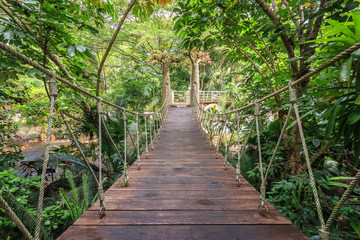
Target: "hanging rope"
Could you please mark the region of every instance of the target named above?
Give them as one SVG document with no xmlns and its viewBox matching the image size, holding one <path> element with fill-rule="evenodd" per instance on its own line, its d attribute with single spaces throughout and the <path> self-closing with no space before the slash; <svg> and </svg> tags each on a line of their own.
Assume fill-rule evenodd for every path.
<svg viewBox="0 0 360 240">
<path fill-rule="evenodd" d="M 147 117 L 145 114 L 144 118 L 145 126 L 145 145 L 146 159 L 148 158 L 148 137 L 147 122 Z M 150 130 L 151 132 L 151 128 L 150 126 Z"/>
<path fill-rule="evenodd" d="M 223 120 L 224 122 L 224 126 L 222 132 L 223 130 L 223 134 L 225 145 L 225 149 L 224 153 L 225 151 L 224 162 L 224 170 L 228 169 L 227 168 L 228 150 L 227 135 L 226 134 L 227 122 L 226 115 Z"/>
<path fill-rule="evenodd" d="M 121 161 L 122 163 L 124 167 L 125 165 L 125 163 L 123 158 L 118 149 L 118 148 L 110 134 L 103 118 L 102 117 L 102 122 L 105 132 L 109 138 L 110 140 L 110 141 L 115 149 L 115 150 Z M 126 169 L 124 168 L 125 181 L 127 182 L 128 178 L 128 174 Z"/>
<path fill-rule="evenodd" d="M 140 151 L 139 138 L 139 118 L 137 113 L 136 116 L 136 127 L 137 131 L 136 129 L 137 145 L 137 162 L 138 160 L 137 165 L 139 171 L 141 167 Z"/>
<path fill-rule="evenodd" d="M 312 189 L 315 201 L 317 211 L 321 226 L 323 230 L 325 224 L 321 208 L 320 202 L 316 185 L 315 180 L 312 169 L 310 160 L 307 146 L 301 122 L 300 114 L 299 113 L 297 103 L 297 99 L 296 90 L 290 86 L 289 85 L 290 95 L 290 102 L 294 104 L 293 105 L 295 112 L 296 119 L 299 131 L 303 149 L 304 154 L 308 170 L 310 180 L 310 184 Z"/>
<path fill-rule="evenodd" d="M 236 112 L 236 116 L 237 132 L 237 150 L 238 160 L 236 166 L 236 180 L 237 186 L 240 186 L 241 182 L 240 178 L 241 172 L 241 167 L 240 158 L 241 160 L 240 153 L 240 113 L 238 112 Z"/>
<path fill-rule="evenodd" d="M 0 206 L 5 210 L 5 214 L 10 218 L 12 222 L 14 222 L 17 227 L 25 237 L 25 238 L 29 240 L 33 240 L 34 239 L 28 230 L 10 207 L 0 193 Z"/>
<path fill-rule="evenodd" d="M 126 111 L 123 111 L 123 115 L 124 131 L 124 162 L 124 173 L 126 174 L 125 177 L 125 182 L 123 184 L 124 186 L 128 186 L 128 182 L 129 178 L 127 175 L 127 124 Z"/>
<path fill-rule="evenodd" d="M 52 125 L 54 113 L 54 107 L 56 98 L 58 94 L 55 79 L 56 76 L 55 73 L 51 73 L 48 77 L 49 81 L 50 103 L 49 115 L 48 122 L 48 127 L 47 131 L 45 147 L 43 164 L 42 165 L 42 171 L 40 188 L 38 202 L 37 213 L 35 233 L 35 240 L 38 240 L 40 235 L 40 230 L 42 218 L 42 212 L 44 196 L 44 191 L 46 179 L 47 167 L 49 159 L 50 145 L 52 130 Z"/>
<path fill-rule="evenodd" d="M 81 156 L 86 165 L 93 177 L 97 185 L 98 186 L 99 186 L 99 182 L 95 173 L 90 165 L 90 164 L 87 159 L 80 145 L 71 128 L 69 124 L 66 120 L 64 113 L 61 111 L 59 111 L 62 119 L 65 124 L 67 129 L 70 134 L 70 136 L 72 140 L 75 144 L 80 153 Z"/>
<path fill-rule="evenodd" d="M 266 192 L 265 186 L 263 168 L 262 155 L 261 146 L 260 135 L 259 124 L 260 106 L 259 102 L 256 102 L 255 105 L 255 109 L 254 113 L 256 129 L 257 137 L 257 141 L 259 157 L 259 169 L 261 178 L 260 197 L 261 202 L 258 208 L 260 215 L 265 216 L 268 214 L 268 209 L 266 205 L 265 204 L 265 190 Z"/>
<path fill-rule="evenodd" d="M 98 132 L 99 130 L 98 137 L 98 141 L 99 147 L 98 154 L 99 174 L 99 178 L 98 182 L 99 182 L 98 188 L 99 200 L 100 204 L 99 217 L 100 219 L 104 217 L 105 215 L 105 206 L 103 189 L 102 182 L 102 114 L 103 116 L 102 107 L 102 100 L 101 97 L 97 103 L 98 119 Z"/>
</svg>

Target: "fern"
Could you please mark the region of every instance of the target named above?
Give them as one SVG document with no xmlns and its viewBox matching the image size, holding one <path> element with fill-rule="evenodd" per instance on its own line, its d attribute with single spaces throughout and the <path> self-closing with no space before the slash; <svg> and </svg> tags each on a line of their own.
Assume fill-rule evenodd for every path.
<svg viewBox="0 0 360 240">
<path fill-rule="evenodd" d="M 84 174 L 82 177 L 82 202 L 80 201 L 81 197 L 75 184 L 74 178 L 73 174 L 69 171 L 67 169 L 66 173 L 66 177 L 68 181 L 71 188 L 70 192 L 71 194 L 66 193 L 62 188 L 59 189 L 63 202 L 66 206 L 70 212 L 71 217 L 73 222 L 75 222 L 88 208 L 89 197 L 88 194 L 88 179 L 87 175 Z"/>
<path fill-rule="evenodd" d="M 12 193 L 5 189 L 2 193 L 2 197 L 4 198 L 11 208 L 22 222 L 29 232 L 34 235 L 36 223 L 36 218 L 35 216 L 36 212 L 31 212 L 27 209 L 21 204 L 20 204 L 12 194 Z M 49 234 L 46 227 L 43 223 L 41 223 L 40 232 L 40 239 L 52 239 L 52 238 Z"/>
</svg>

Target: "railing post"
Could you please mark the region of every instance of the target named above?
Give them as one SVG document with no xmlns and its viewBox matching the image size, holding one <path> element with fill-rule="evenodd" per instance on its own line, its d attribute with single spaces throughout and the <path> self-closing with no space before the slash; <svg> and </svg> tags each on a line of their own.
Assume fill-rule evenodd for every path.
<svg viewBox="0 0 360 240">
<path fill-rule="evenodd" d="M 141 166 L 140 152 L 139 139 L 139 121 L 138 112 L 136 115 L 136 130 L 137 146 L 137 162 L 138 170 L 140 170 Z"/>
<path fill-rule="evenodd" d="M 146 160 L 148 157 L 148 137 L 147 122 L 147 115 L 144 115 L 145 127 L 145 146 L 146 156 Z M 150 129 L 151 131 L 151 126 Z"/>
<path fill-rule="evenodd" d="M 98 131 L 99 129 L 98 138 L 99 150 L 98 154 L 99 174 L 99 180 L 98 190 L 100 205 L 99 215 L 100 219 L 104 217 L 105 215 L 105 207 L 103 191 L 102 182 L 102 114 L 103 116 L 102 107 L 102 100 L 101 97 L 97 104 L 98 118 Z"/>
<path fill-rule="evenodd" d="M 124 108 L 123 115 L 124 131 L 124 163 L 124 167 L 123 165 L 124 171 L 123 169 L 125 176 L 125 181 L 124 186 L 127 186 L 128 184 L 128 179 L 127 164 L 127 129 L 127 121 L 126 112 Z"/>
<path fill-rule="evenodd" d="M 239 187 L 241 183 L 240 177 L 241 173 L 241 167 L 240 162 L 241 158 L 240 151 L 240 113 L 238 112 L 236 112 L 236 116 L 237 130 L 237 150 L 238 160 L 236 166 L 236 182 Z"/>
</svg>

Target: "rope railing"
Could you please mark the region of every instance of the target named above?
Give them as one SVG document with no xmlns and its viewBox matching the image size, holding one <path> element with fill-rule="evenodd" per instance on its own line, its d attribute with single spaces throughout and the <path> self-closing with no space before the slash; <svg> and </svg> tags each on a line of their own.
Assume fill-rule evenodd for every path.
<svg viewBox="0 0 360 240">
<path fill-rule="evenodd" d="M 223 113 L 212 113 L 205 110 L 198 102 L 195 95 L 194 113 L 204 134 L 208 139 L 212 148 L 217 133 L 216 145 L 218 155 L 222 137 L 224 140 L 224 147 L 225 151 L 224 164 L 225 170 L 227 166 L 227 157 L 231 140 L 228 144 L 226 133 L 232 126 L 237 126 L 234 130 L 237 134 L 239 143 L 240 129 L 240 113 L 249 108 L 255 106 L 254 120 L 245 143 L 240 152 L 240 146 L 238 146 L 238 161 L 236 165 L 236 182 L 240 186 L 240 162 L 255 124 L 258 139 L 259 163 L 261 175 L 261 192 L 259 209 L 260 215 L 267 215 L 268 210 L 265 204 L 265 185 L 268 175 L 268 169 L 272 166 L 269 165 L 264 176 L 260 140 L 258 119 L 261 103 L 287 90 L 290 90 L 290 101 L 295 113 L 310 179 L 312 189 L 316 203 L 316 207 L 321 224 L 321 235 L 322 239 L 329 239 L 329 230 L 331 225 L 339 211 L 360 179 L 360 172 L 358 172 L 350 184 L 351 187 L 347 189 L 326 223 L 323 218 L 317 189 L 310 162 L 297 104 L 295 91 L 293 87 L 306 80 L 343 58 L 347 57 L 353 52 L 360 48 L 360 42 L 359 42 L 336 56 L 326 63 L 286 86 L 256 101 L 238 109 Z M 137 130 L 136 135 L 136 145 L 133 140 L 133 143 L 136 147 L 138 170 L 141 167 L 139 133 L 140 116 L 144 118 L 145 123 L 146 141 L 146 157 L 148 154 L 147 140 L 149 131 L 151 150 L 158 140 L 167 118 L 170 104 L 170 100 L 169 93 L 167 93 L 165 100 L 159 110 L 153 113 L 141 113 L 126 109 L 101 98 L 59 76 L 37 63 L 28 58 L 0 41 L 0 48 L 27 64 L 46 74 L 51 81 L 56 80 L 81 93 L 97 101 L 98 116 L 99 144 L 98 156 L 99 172 L 97 181 L 100 204 L 99 217 L 105 217 L 105 207 L 102 184 L 102 166 L 103 158 L 101 154 L 102 137 L 101 130 L 103 125 L 106 133 L 106 127 L 103 119 L 102 104 L 105 104 L 123 112 L 124 130 L 124 156 L 122 159 L 126 184 L 128 184 L 127 165 L 127 135 L 131 133 L 127 129 L 127 113 L 135 116 Z M 40 190 L 36 229 L 34 239 L 39 239 L 39 228 L 38 226 L 41 222 L 41 216 L 43 197 L 43 189 L 45 185 L 45 181 L 44 168 L 46 174 L 47 163 L 52 127 L 52 117 L 54 113 L 54 103 L 56 95 L 50 93 L 50 112 L 46 144 Z M 232 114 L 236 113 L 236 123 L 232 123 Z M 272 164 L 275 158 L 275 151 L 270 162 Z M 120 153 L 116 147 L 116 151 L 120 158 Z M 275 150 L 278 151 L 278 143 Z M 108 138 L 111 138 L 107 131 Z M 86 164 L 90 170 L 90 165 Z"/>
<path fill-rule="evenodd" d="M 353 52 L 360 48 L 360 42 L 359 42 L 336 56 L 329 61 L 295 81 L 289 82 L 288 86 L 282 88 L 275 92 L 253 102 L 245 106 L 231 111 L 214 113 L 203 108 L 200 104 L 195 94 L 194 97 L 195 101 L 193 107 L 193 111 L 196 119 L 199 123 L 199 127 L 206 136 L 210 143 L 210 148 L 216 147 L 216 154 L 218 157 L 220 146 L 224 145 L 224 167 L 226 168 L 229 149 L 233 137 L 236 133 L 237 149 L 236 176 L 235 180 L 238 187 L 241 185 L 240 177 L 241 173 L 241 160 L 243 157 L 247 146 L 255 127 L 256 131 L 257 149 L 259 156 L 259 168 L 261 180 L 260 191 L 260 202 L 258 210 L 261 216 L 266 216 L 269 210 L 265 203 L 266 197 L 266 183 L 280 145 L 289 122 L 289 117 L 293 111 L 299 132 L 303 151 L 309 177 L 311 187 L 320 224 L 320 236 L 322 240 L 328 240 L 330 236 L 330 228 L 341 208 L 348 198 L 355 187 L 360 181 L 360 170 L 356 175 L 334 209 L 327 221 L 325 221 L 322 211 L 318 190 L 309 155 L 297 101 L 296 86 L 306 80 L 338 61 L 348 56 Z M 259 125 L 259 118 L 261 110 L 261 104 L 267 100 L 286 91 L 289 90 L 289 98 L 290 104 L 287 116 L 283 126 L 271 158 L 264 172 L 264 163 L 262 159 Z M 252 117 L 252 123 L 248 131 L 244 144 L 240 147 L 241 133 L 247 130 L 241 130 L 240 121 L 242 112 L 254 106 L 254 113 Z M 229 141 L 226 132 L 230 131 L 233 127 Z M 214 139 L 216 145 L 214 147 Z"/>
<path fill-rule="evenodd" d="M 167 119 L 170 105 L 170 94 L 167 92 L 165 98 L 161 106 L 157 111 L 140 113 L 126 109 L 101 98 L 70 82 L 65 79 L 58 76 L 53 72 L 45 68 L 1 42 L 0 43 L 0 48 L 27 64 L 44 73 L 48 76 L 50 93 L 50 110 L 48 128 L 45 147 L 44 159 L 42 169 L 41 181 L 34 238 L 22 223 L 2 197 L 1 200 L 1 206 L 6 206 L 6 212 L 21 230 L 28 239 L 40 240 L 40 227 L 42 219 L 42 212 L 44 197 L 44 190 L 46 183 L 46 173 L 49 156 L 52 130 L 52 120 L 57 108 L 55 101 L 58 94 L 55 80 L 68 86 L 76 91 L 96 100 L 98 124 L 98 148 L 97 159 L 99 170 L 98 177 L 89 163 L 85 154 L 78 140 L 75 136 L 62 110 L 59 111 L 61 118 L 64 122 L 72 140 L 79 151 L 82 158 L 93 177 L 97 185 L 99 202 L 100 202 L 99 217 L 102 218 L 105 216 L 105 205 L 104 190 L 102 185 L 103 181 L 104 159 L 102 152 L 103 137 L 102 133 L 103 131 L 110 141 L 123 165 L 124 182 L 124 186 L 128 186 L 129 179 L 128 170 L 128 159 L 127 155 L 129 148 L 127 141 L 127 136 L 129 136 L 135 149 L 137 165 L 139 171 L 141 167 L 141 157 L 140 159 L 141 150 L 140 141 L 144 142 L 145 146 L 146 158 L 148 155 L 148 142 L 150 142 L 151 150 L 160 137 L 161 132 Z M 122 112 L 124 128 L 124 138 L 123 155 L 122 157 L 117 145 L 114 141 L 105 123 L 104 116 L 103 103 Z M 136 131 L 135 142 L 128 126 L 128 115 L 135 116 Z M 145 141 L 140 135 L 140 129 L 141 117 L 144 123 Z"/>
</svg>

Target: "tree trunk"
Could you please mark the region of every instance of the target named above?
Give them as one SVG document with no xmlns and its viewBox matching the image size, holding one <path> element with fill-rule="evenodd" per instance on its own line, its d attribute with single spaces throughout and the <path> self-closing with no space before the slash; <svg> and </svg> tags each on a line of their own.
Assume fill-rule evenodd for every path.
<svg viewBox="0 0 360 240">
<path fill-rule="evenodd" d="M 199 64 L 200 60 L 198 59 L 196 59 L 191 61 L 192 62 L 192 66 L 191 85 L 191 91 L 190 93 L 191 105 L 194 106 L 195 100 L 194 95 L 199 101 L 199 85 L 200 81 L 199 70 Z"/>
<path fill-rule="evenodd" d="M 164 102 L 167 94 L 169 95 L 171 90 L 170 85 L 170 63 L 168 61 L 164 61 L 164 63 L 162 65 L 162 102 Z"/>
</svg>

